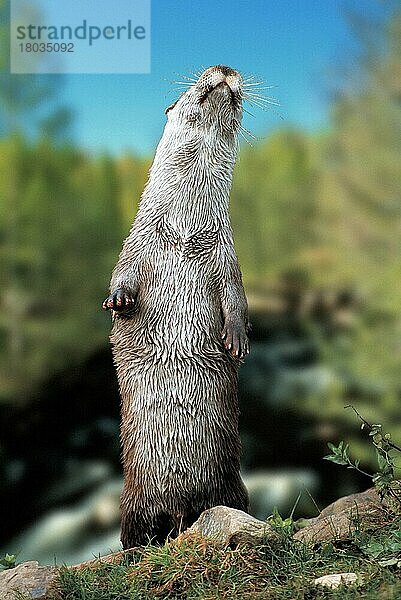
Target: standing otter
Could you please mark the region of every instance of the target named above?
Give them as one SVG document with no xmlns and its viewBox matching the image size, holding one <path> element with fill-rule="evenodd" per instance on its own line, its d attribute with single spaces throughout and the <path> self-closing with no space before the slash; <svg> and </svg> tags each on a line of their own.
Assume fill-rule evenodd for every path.
<svg viewBox="0 0 401 600">
<path fill-rule="evenodd" d="M 122 516 L 121 542 L 125 549 L 153 540 L 160 541 L 192 524 L 203 510 L 221 504 L 244 510 L 248 508 L 248 496 L 240 476 L 240 444 L 238 428 L 237 376 L 240 359 L 248 352 L 247 325 L 247 305 L 234 246 L 228 208 L 232 174 L 238 147 L 237 136 L 242 118 L 242 79 L 239 72 L 220 65 L 206 69 L 166 112 L 168 119 L 152 165 L 136 218 L 124 245 L 111 279 L 110 295 L 103 303 L 103 308 L 113 310 L 112 346 L 122 400 L 122 424 L 121 433 L 125 482 L 121 500 Z"/>
</svg>

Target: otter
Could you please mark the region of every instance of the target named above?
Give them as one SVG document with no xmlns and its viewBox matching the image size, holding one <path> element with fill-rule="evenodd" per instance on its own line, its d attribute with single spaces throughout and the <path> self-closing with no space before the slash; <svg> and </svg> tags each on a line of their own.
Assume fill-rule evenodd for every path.
<svg viewBox="0 0 401 600">
<path fill-rule="evenodd" d="M 242 118 L 242 78 L 238 71 L 219 65 L 207 69 L 166 111 L 167 121 L 152 164 L 136 217 L 112 275 L 109 296 L 103 301 L 103 309 L 112 311 L 113 323 L 110 336 L 122 403 L 121 433 L 124 485 L 121 500 L 121 543 L 126 549 L 153 541 L 163 543 L 169 535 L 174 536 L 192 524 L 204 510 L 219 504 L 247 511 L 248 495 L 240 475 L 240 441 L 238 427 L 237 381 L 239 365 L 248 351 L 248 309 L 234 244 L 228 209 L 233 170 L 238 148 L 237 136 Z"/>
</svg>

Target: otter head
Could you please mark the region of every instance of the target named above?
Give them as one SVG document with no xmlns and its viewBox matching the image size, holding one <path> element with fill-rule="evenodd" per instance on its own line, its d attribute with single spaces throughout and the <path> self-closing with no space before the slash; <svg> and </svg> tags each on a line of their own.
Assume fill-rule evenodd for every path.
<svg viewBox="0 0 401 600">
<path fill-rule="evenodd" d="M 210 133 L 223 138 L 236 138 L 241 123 L 242 113 L 242 77 L 238 72 L 226 66 L 218 65 L 207 69 L 199 76 L 198 80 L 181 95 L 178 100 L 166 109 L 169 124 L 181 130 L 188 133 L 188 137 L 192 137 L 191 131 L 198 136 L 207 135 L 210 139 Z"/>
</svg>

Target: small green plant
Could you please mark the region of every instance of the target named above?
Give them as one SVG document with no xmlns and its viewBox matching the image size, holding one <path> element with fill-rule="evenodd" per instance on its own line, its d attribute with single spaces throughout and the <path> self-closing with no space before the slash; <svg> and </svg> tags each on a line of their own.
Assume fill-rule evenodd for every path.
<svg viewBox="0 0 401 600">
<path fill-rule="evenodd" d="M 8 569 L 15 567 L 16 560 L 17 556 L 13 554 L 10 554 L 6 553 L 3 558 L 0 559 L 0 571 Z"/>
<path fill-rule="evenodd" d="M 294 532 L 296 528 L 294 520 L 294 513 L 301 497 L 301 492 L 300 492 L 294 504 L 290 514 L 288 518 L 283 518 L 276 507 L 273 508 L 272 516 L 268 517 L 267 521 L 278 533 L 283 535 L 283 537 L 290 537 Z"/>
<path fill-rule="evenodd" d="M 380 496 L 396 502 L 399 509 L 401 505 L 401 486 L 399 481 L 395 477 L 394 473 L 395 467 L 395 452 L 401 452 L 401 448 L 391 440 L 391 435 L 384 432 L 381 424 L 370 424 L 363 418 L 353 406 L 347 406 L 344 408 L 351 408 L 362 422 L 361 429 L 367 429 L 370 440 L 375 449 L 377 462 L 377 471 L 373 473 L 369 473 L 360 468 L 360 461 L 352 459 L 349 454 L 349 444 L 342 441 L 337 445 L 329 442 L 328 446 L 331 451 L 324 459 L 357 471 L 371 479 Z"/>
<path fill-rule="evenodd" d="M 375 562 L 382 567 L 392 567 L 401 568 L 401 526 L 398 518 L 395 519 L 371 532 L 366 533 L 360 532 L 359 535 L 354 536 L 353 543 L 368 560 Z"/>
<path fill-rule="evenodd" d="M 266 520 L 276 531 L 284 536 L 291 536 L 295 529 L 293 518 L 293 514 L 286 518 L 283 518 L 278 511 L 278 508 L 274 507 L 272 515 Z"/>
</svg>

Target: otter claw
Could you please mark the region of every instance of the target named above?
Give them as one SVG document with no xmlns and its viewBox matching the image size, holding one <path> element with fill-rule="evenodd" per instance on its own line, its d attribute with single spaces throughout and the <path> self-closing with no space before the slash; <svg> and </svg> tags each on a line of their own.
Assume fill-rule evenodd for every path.
<svg viewBox="0 0 401 600">
<path fill-rule="evenodd" d="M 249 353 L 249 342 L 242 324 L 226 324 L 221 334 L 224 347 L 231 353 L 234 358 L 238 359 L 242 359 L 245 355 Z"/>
<path fill-rule="evenodd" d="M 119 312 L 121 312 L 127 309 L 131 308 L 135 301 L 134 298 L 130 292 L 121 288 L 118 288 L 109 296 L 103 301 L 102 306 L 103 310 L 113 310 Z"/>
</svg>

